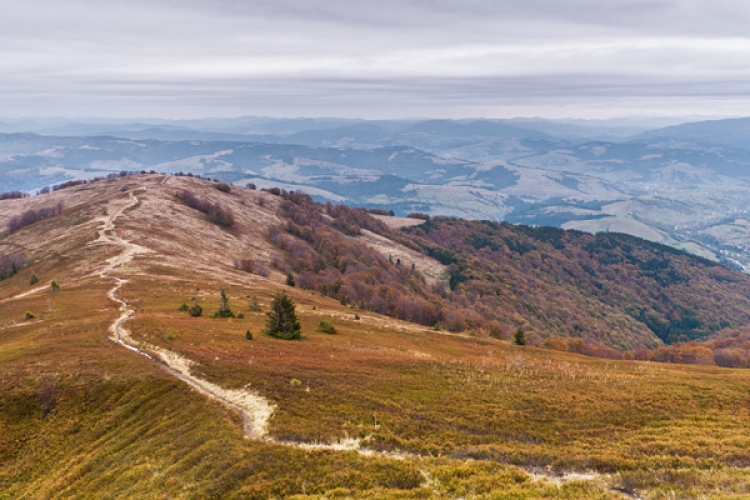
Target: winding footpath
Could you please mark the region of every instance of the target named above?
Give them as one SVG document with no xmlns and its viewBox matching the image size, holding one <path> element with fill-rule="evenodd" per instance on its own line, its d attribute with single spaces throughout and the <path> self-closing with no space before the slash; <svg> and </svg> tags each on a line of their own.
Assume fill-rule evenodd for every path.
<svg viewBox="0 0 750 500">
<path fill-rule="evenodd" d="M 139 201 L 134 192 L 129 192 L 129 201 L 103 220 L 104 228 L 99 231 L 99 242 L 123 247 L 123 252 L 107 260 L 107 264 L 98 274 L 103 278 L 113 278 L 116 284 L 108 291 L 108 297 L 120 306 L 121 314 L 110 327 L 111 339 L 126 348 L 144 356 L 156 363 L 169 374 L 183 381 L 201 393 L 221 403 L 240 414 L 243 419 L 246 437 L 263 440 L 267 434 L 268 423 L 274 411 L 275 407 L 259 395 L 245 390 L 229 390 L 195 376 L 190 373 L 191 361 L 169 350 L 135 341 L 123 326 L 135 313 L 125 300 L 118 297 L 117 293 L 128 280 L 109 276 L 111 272 L 129 262 L 138 254 L 152 253 L 149 249 L 132 243 L 119 236 L 116 231 L 115 222 L 125 211 L 137 205 Z"/>
<path fill-rule="evenodd" d="M 170 375 L 186 383 L 202 394 L 219 402 L 242 416 L 246 438 L 309 450 L 354 451 L 365 456 L 376 456 L 395 459 L 421 459 L 426 457 L 405 452 L 384 452 L 365 448 L 359 439 L 344 437 L 337 442 L 325 443 L 306 443 L 282 441 L 268 437 L 268 425 L 276 407 L 263 397 L 251 391 L 226 389 L 191 374 L 190 368 L 193 362 L 169 350 L 133 339 L 124 325 L 135 313 L 126 301 L 118 297 L 118 291 L 129 281 L 109 274 L 132 260 L 135 255 L 153 253 L 150 249 L 132 243 L 117 234 L 115 222 L 122 214 L 139 203 L 137 196 L 131 191 L 127 202 L 110 215 L 98 220 L 104 224 L 104 228 L 99 231 L 99 238 L 93 243 L 99 243 L 119 246 L 123 248 L 121 253 L 107 260 L 107 264 L 97 273 L 101 278 L 114 280 L 115 284 L 108 292 L 107 297 L 120 306 L 121 315 L 110 326 L 111 339 L 118 344 L 151 360 Z M 545 480 L 557 485 L 572 481 L 592 481 L 606 476 L 595 473 L 582 474 L 572 473 L 559 476 L 542 475 L 526 470 L 534 481 Z M 613 489 L 613 493 L 620 493 L 623 498 L 638 498 Z M 428 474 L 423 470 L 427 487 L 432 484 Z M 34 289 L 26 294 L 34 293 L 38 289 Z"/>
</svg>

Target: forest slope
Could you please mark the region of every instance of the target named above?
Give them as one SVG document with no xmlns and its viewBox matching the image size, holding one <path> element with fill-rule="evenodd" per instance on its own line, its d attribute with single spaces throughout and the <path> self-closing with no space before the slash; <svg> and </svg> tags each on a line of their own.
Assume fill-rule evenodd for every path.
<svg viewBox="0 0 750 500">
<path fill-rule="evenodd" d="M 301 285 L 363 308 L 430 326 L 440 324 L 451 331 L 480 330 L 505 338 L 519 326 L 537 343 L 554 334 L 598 341 L 623 350 L 704 339 L 722 330 L 750 324 L 750 276 L 686 253 L 626 235 L 603 233 L 595 235 L 546 227 L 535 228 L 502 223 L 436 218 L 419 225 L 392 230 L 360 210 L 316 203 L 306 196 L 287 193 L 280 209 L 287 220 L 284 236 L 275 231 L 272 241 L 291 254 L 290 269 L 299 274 Z M 419 268 L 407 269 L 417 259 L 393 260 L 405 246 L 423 253 L 444 266 L 444 283 L 427 283 Z M 393 252 L 379 245 L 380 257 L 354 245 L 341 235 L 377 234 L 393 241 Z"/>
</svg>

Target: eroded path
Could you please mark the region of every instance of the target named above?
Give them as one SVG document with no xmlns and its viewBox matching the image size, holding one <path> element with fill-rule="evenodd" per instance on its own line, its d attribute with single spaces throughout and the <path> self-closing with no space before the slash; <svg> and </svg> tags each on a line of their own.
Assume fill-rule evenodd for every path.
<svg viewBox="0 0 750 500">
<path fill-rule="evenodd" d="M 127 210 L 137 205 L 139 201 L 134 192 L 129 192 L 129 201 L 103 220 L 104 228 L 99 233 L 98 242 L 121 246 L 123 249 L 121 253 L 107 260 L 107 264 L 98 274 L 104 278 L 114 278 L 115 284 L 108 292 L 108 298 L 120 305 L 121 314 L 110 327 L 111 338 L 119 344 L 152 360 L 171 375 L 185 382 L 203 394 L 218 401 L 241 414 L 244 424 L 246 436 L 255 439 L 264 438 L 267 434 L 268 423 L 274 411 L 274 406 L 264 398 L 250 391 L 225 389 L 191 374 L 190 368 L 192 362 L 176 353 L 159 347 L 135 341 L 124 326 L 125 322 L 133 316 L 135 311 L 129 307 L 126 301 L 118 297 L 117 293 L 128 280 L 109 276 L 111 272 L 129 262 L 138 254 L 151 253 L 149 249 L 129 242 L 118 235 L 115 226 L 115 221 Z"/>
<path fill-rule="evenodd" d="M 227 389 L 191 374 L 192 361 L 166 349 L 133 339 L 124 325 L 135 313 L 126 301 L 118 296 L 118 292 L 129 280 L 109 275 L 132 260 L 135 255 L 151 253 L 150 249 L 132 243 L 118 235 L 115 224 L 117 218 L 138 204 L 139 200 L 134 192 L 130 192 L 128 201 L 108 216 L 98 219 L 105 225 L 99 232 L 98 242 L 122 247 L 122 252 L 107 260 L 107 264 L 97 274 L 103 278 L 115 280 L 115 284 L 108 292 L 108 297 L 120 306 L 121 315 L 110 326 L 111 340 L 128 349 L 146 357 L 157 364 L 169 374 L 188 384 L 200 393 L 221 403 L 240 414 L 243 420 L 246 437 L 307 450 L 354 451 L 365 456 L 378 456 L 396 459 L 418 459 L 426 458 L 419 455 L 401 452 L 385 452 L 368 449 L 362 446 L 361 440 L 347 437 L 336 442 L 326 443 L 306 443 L 279 441 L 268 436 L 268 425 L 276 407 L 258 394 L 251 391 Z M 528 472 L 533 481 L 547 481 L 553 484 L 561 484 L 573 481 L 605 480 L 610 476 L 594 473 L 585 474 L 573 473 L 556 476 Z M 635 496 L 622 493 L 612 489 L 613 493 L 619 493 L 625 498 L 638 498 Z M 427 487 L 432 484 L 428 474 L 423 470 Z"/>
</svg>

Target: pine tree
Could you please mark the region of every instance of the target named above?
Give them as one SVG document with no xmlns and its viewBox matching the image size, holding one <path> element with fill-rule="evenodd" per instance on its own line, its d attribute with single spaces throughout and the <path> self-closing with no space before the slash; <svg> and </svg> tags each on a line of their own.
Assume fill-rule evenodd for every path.
<svg viewBox="0 0 750 500">
<path fill-rule="evenodd" d="M 29 285 L 32 286 L 38 283 L 39 281 L 38 276 L 37 278 L 36 274 L 33 274 L 30 276 Z"/>
<path fill-rule="evenodd" d="M 268 318 L 267 323 L 267 327 L 264 333 L 273 337 L 288 340 L 299 339 L 301 336 L 301 328 L 296 316 L 295 306 L 291 299 L 284 293 L 278 293 L 270 305 L 270 310 L 267 314 Z"/>
<path fill-rule="evenodd" d="M 513 344 L 523 346 L 527 344 L 526 343 L 525 334 L 522 328 L 519 327 L 514 333 Z"/>
<path fill-rule="evenodd" d="M 291 272 L 287 274 L 286 283 L 286 285 L 291 287 L 295 287 L 296 285 L 294 278 L 294 277 Z"/>
<path fill-rule="evenodd" d="M 212 317 L 219 318 L 217 317 L 224 318 L 230 318 L 235 317 L 234 313 L 231 310 L 229 306 L 228 299 L 224 290 L 225 289 L 221 289 L 220 294 L 220 309 Z"/>
<path fill-rule="evenodd" d="M 51 293 L 57 293 L 60 291 L 60 287 L 55 280 L 51 281 L 50 286 Z"/>
</svg>

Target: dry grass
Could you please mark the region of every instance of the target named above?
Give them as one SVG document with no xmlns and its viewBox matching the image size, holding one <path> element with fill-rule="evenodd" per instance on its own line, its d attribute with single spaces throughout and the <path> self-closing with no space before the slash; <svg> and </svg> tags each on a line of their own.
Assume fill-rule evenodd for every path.
<svg viewBox="0 0 750 500">
<path fill-rule="evenodd" d="M 750 453 L 748 388 L 750 373 L 725 369 L 608 361 L 512 345 L 480 337 L 447 335 L 341 306 L 336 301 L 283 285 L 283 276 L 258 277 L 230 269 L 236 254 L 271 255 L 262 229 L 275 222 L 273 195 L 237 189 L 227 196 L 201 180 L 145 176 L 64 190 L 67 211 L 59 218 L 34 224 L 1 241 L 4 245 L 25 245 L 33 266 L 0 285 L 0 498 L 127 497 L 213 498 L 460 498 L 618 498 L 612 486 L 650 498 L 739 498 L 750 493 Z M 399 460 L 347 452 L 308 450 L 243 439 L 240 417 L 175 380 L 146 359 L 107 341 L 109 324 L 120 314 L 106 295 L 113 282 L 91 274 L 120 249 L 95 243 L 100 217 L 128 200 L 122 188 L 137 189 L 141 202 L 118 219 L 117 234 L 155 252 L 138 256 L 116 273 L 130 280 L 119 293 L 137 311 L 128 326 L 134 338 L 175 352 L 193 361 L 194 374 L 228 389 L 251 388 L 278 406 L 270 425 L 270 436 L 287 441 L 323 442 L 359 437 L 370 449 L 410 452 L 424 457 Z M 253 294 L 264 310 L 278 289 L 283 289 L 296 301 L 305 339 L 293 343 L 262 336 L 265 314 L 247 310 Z M 234 211 L 238 228 L 224 232 L 172 200 L 171 191 L 186 185 Z M 542 471 L 596 471 L 609 474 L 559 484 L 530 476 L 517 466 Z M 63 290 L 54 296 L 45 290 L 23 297 L 31 271 L 44 283 L 56 278 Z M 212 319 L 221 288 L 228 290 L 231 308 L 245 319 Z M 194 296 L 204 306 L 205 317 L 192 318 L 177 307 Z M 337 335 L 316 332 L 321 317 L 336 317 Z M 25 209 L 31 197 L 12 210 L 3 204 L 0 218 Z M 37 315 L 34 321 L 23 321 L 26 310 Z M 254 341 L 245 340 L 245 330 L 253 331 Z"/>
</svg>

